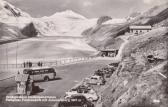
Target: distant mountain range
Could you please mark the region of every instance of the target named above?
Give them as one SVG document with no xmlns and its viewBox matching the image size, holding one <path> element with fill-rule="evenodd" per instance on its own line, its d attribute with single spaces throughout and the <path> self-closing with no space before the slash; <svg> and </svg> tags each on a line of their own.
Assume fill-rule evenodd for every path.
<svg viewBox="0 0 168 107">
<path fill-rule="evenodd" d="M 160 6 L 157 6 L 143 13 L 140 13 L 136 12 L 125 18 L 119 19 L 112 18 L 107 16 L 103 16 L 99 18 L 88 19 L 81 15 L 70 10 L 67 10 L 62 12 L 58 12 L 51 16 L 45 16 L 41 18 L 33 18 L 27 13 L 19 9 L 7 2 L 2 0 L 0 0 L 0 12 L 1 18 L 0 16 L 1 29 L 0 33 L 1 33 L 0 39 L 3 40 L 16 38 L 20 38 L 40 36 L 66 36 L 81 37 L 85 37 L 90 45 L 96 48 L 101 48 L 110 47 L 110 45 L 114 43 L 110 42 L 112 41 L 124 32 L 128 29 L 129 25 L 135 24 L 139 24 L 157 26 L 167 26 L 168 24 L 168 3 Z"/>
<path fill-rule="evenodd" d="M 50 36 L 73 36 L 77 37 L 81 36 L 81 33 L 85 30 L 95 25 L 97 21 L 97 19 L 88 19 L 83 16 L 76 13 L 70 10 L 66 10 L 66 11 L 56 13 L 53 15 L 48 17 L 46 16 L 41 18 L 35 19 L 34 20 L 35 25 L 36 27 L 39 31 L 41 35 Z"/>
<path fill-rule="evenodd" d="M 0 19 L 0 23 L 2 23 L 10 29 L 13 29 L 9 31 L 4 31 L 11 35 L 8 35 L 6 36 L 2 34 L 0 38 L 1 39 L 14 39 L 20 37 L 25 37 L 44 36 L 69 36 L 82 37 L 82 32 L 89 28 L 96 26 L 98 19 L 99 18 L 88 19 L 81 15 L 70 10 L 67 10 L 62 12 L 58 12 L 51 16 L 45 16 L 41 18 L 33 18 L 27 13 L 18 8 L 3 0 L 0 0 L 0 15 L 1 15 Z M 106 24 L 120 23 L 120 21 L 122 22 L 123 20 L 110 19 Z M 26 28 L 26 30 L 22 31 L 25 27 Z M 31 33 L 27 33 L 29 32 L 29 29 Z M 30 26 L 28 27 L 25 26 Z"/>
</svg>

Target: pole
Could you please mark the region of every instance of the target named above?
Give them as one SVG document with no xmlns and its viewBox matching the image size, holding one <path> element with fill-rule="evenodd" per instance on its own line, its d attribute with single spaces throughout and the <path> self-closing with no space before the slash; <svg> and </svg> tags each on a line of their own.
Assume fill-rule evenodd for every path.
<svg viewBox="0 0 168 107">
<path fill-rule="evenodd" d="M 7 69 L 8 71 L 8 44 L 7 42 L 6 49 L 6 57 Z"/>
<path fill-rule="evenodd" d="M 16 46 L 17 44 L 16 49 L 16 67 L 17 69 L 18 60 L 17 62 L 18 54 L 18 40 L 17 42 Z"/>
</svg>

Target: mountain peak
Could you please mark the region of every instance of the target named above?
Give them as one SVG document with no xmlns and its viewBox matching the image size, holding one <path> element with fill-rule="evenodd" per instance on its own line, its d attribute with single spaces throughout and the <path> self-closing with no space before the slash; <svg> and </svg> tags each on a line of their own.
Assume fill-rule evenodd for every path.
<svg viewBox="0 0 168 107">
<path fill-rule="evenodd" d="M 86 19 L 88 19 L 83 16 L 71 10 L 64 10 L 66 11 L 58 12 L 57 12 L 51 16 L 47 17 L 48 16 L 41 17 L 44 19 L 49 18 L 53 18 L 60 17 L 74 19 L 83 19 L 81 20 Z"/>
</svg>

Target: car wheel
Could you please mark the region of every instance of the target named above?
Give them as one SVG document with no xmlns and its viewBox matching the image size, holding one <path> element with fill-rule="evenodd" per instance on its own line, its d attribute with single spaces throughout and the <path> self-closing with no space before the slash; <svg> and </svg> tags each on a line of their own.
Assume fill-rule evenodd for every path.
<svg viewBox="0 0 168 107">
<path fill-rule="evenodd" d="M 93 98 L 89 97 L 91 98 L 88 98 L 89 101 L 93 102 Z"/>
<path fill-rule="evenodd" d="M 66 107 L 63 105 L 59 106 L 62 107 Z"/>
<path fill-rule="evenodd" d="M 87 106 L 89 105 L 85 104 L 81 107 L 89 107 Z"/>
<path fill-rule="evenodd" d="M 66 107 L 62 104 L 57 107 Z"/>
<path fill-rule="evenodd" d="M 96 84 L 100 86 L 101 84 L 102 83 L 98 83 Z"/>
<path fill-rule="evenodd" d="M 49 81 L 49 77 L 47 76 L 45 76 L 44 79 L 44 81 Z"/>
</svg>

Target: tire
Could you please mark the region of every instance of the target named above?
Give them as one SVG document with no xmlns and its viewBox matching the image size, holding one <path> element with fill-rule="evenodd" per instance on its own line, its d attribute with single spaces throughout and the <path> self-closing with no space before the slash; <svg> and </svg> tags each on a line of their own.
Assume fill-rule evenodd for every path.
<svg viewBox="0 0 168 107">
<path fill-rule="evenodd" d="M 91 98 L 88 98 L 89 101 L 93 102 L 93 98 L 89 97 Z"/>
<path fill-rule="evenodd" d="M 82 107 L 88 107 L 88 105 L 87 104 L 83 104 Z"/>
<path fill-rule="evenodd" d="M 97 83 L 98 86 L 102 85 L 100 84 L 102 83 Z"/>
<path fill-rule="evenodd" d="M 60 104 L 59 102 L 58 107 L 66 107 L 61 103 Z"/>
<path fill-rule="evenodd" d="M 44 81 L 49 81 L 49 77 L 47 76 L 45 76 L 44 79 Z"/>
<path fill-rule="evenodd" d="M 59 106 L 62 107 L 66 107 L 63 105 Z"/>
</svg>

